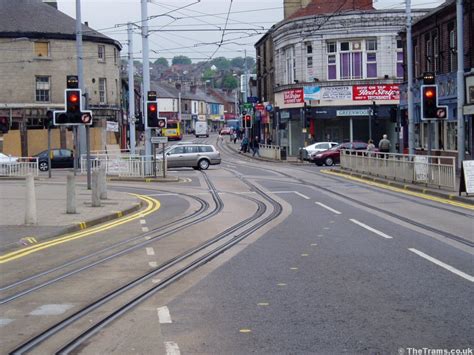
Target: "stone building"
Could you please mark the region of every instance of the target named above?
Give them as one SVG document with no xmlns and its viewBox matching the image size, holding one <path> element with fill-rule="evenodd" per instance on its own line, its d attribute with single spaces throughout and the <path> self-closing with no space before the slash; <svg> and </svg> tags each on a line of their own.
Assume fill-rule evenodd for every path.
<svg viewBox="0 0 474 355">
<path fill-rule="evenodd" d="M 2 16 L 0 23 L 0 70 L 2 74 L 2 85 L 0 85 L 0 120 L 7 123 L 9 131 L 3 138 L 3 149 L 12 154 L 25 156 L 32 155 L 44 149 L 44 127 L 48 111 L 64 108 L 64 93 L 67 75 L 77 75 L 76 62 L 76 47 L 75 20 L 58 10 L 55 1 L 44 3 L 40 0 L 0 0 L 0 12 Z M 94 117 L 94 127 L 104 127 L 91 130 L 93 147 L 98 149 L 104 145 L 106 121 L 119 122 L 121 115 L 121 85 L 119 73 L 120 65 L 120 43 L 88 27 L 87 23 L 82 26 L 84 62 L 84 83 L 88 98 L 88 108 L 92 109 Z M 66 129 L 54 130 L 53 144 L 63 147 L 72 145 Z M 111 134 L 110 138 L 116 143 L 119 134 Z"/>
<path fill-rule="evenodd" d="M 330 2 L 319 0 L 285 0 L 285 19 L 271 28 L 255 45 L 257 53 L 257 81 L 258 95 L 262 101 L 273 105 L 275 110 L 266 128 L 273 136 L 273 141 L 287 148 L 288 155 L 296 155 L 301 147 L 313 141 L 366 141 L 371 137 L 377 142 L 383 133 L 388 133 L 394 141 L 396 134 L 395 130 L 399 97 L 399 85 L 403 80 L 403 44 L 398 34 L 406 22 L 404 10 L 375 10 L 371 0 L 337 0 Z M 416 19 L 427 12 L 418 10 L 413 12 Z"/>
</svg>

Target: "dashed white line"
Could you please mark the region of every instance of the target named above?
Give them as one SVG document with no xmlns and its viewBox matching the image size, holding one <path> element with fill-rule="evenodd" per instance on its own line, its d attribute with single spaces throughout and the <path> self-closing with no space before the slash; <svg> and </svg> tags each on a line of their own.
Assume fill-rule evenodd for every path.
<svg viewBox="0 0 474 355">
<path fill-rule="evenodd" d="M 282 194 L 293 193 L 305 199 L 309 200 L 310 198 L 307 196 L 297 191 L 273 191 L 275 192 L 271 192 L 269 193 L 278 194 Z"/>
<path fill-rule="evenodd" d="M 350 221 L 380 236 L 387 239 L 392 239 L 392 237 L 380 231 L 369 226 L 354 219 L 350 219 Z"/>
<path fill-rule="evenodd" d="M 142 227 L 141 230 L 142 228 L 142 232 L 148 232 L 149 230 L 149 228 L 147 227 Z"/>
<path fill-rule="evenodd" d="M 158 266 L 157 263 L 158 262 L 150 262 L 148 263 L 150 267 L 155 268 Z"/>
<path fill-rule="evenodd" d="M 178 346 L 177 343 L 173 342 L 165 342 L 166 354 L 169 355 L 180 355 L 180 351 Z"/>
<path fill-rule="evenodd" d="M 146 250 L 146 252 L 148 256 L 152 256 L 155 255 L 155 252 L 153 248 L 151 247 L 147 247 Z"/>
<path fill-rule="evenodd" d="M 143 224 L 141 225 L 146 224 L 146 220 L 142 219 L 140 220 L 140 224 Z"/>
<path fill-rule="evenodd" d="M 472 276 L 457 269 L 443 262 L 424 253 L 418 250 L 413 248 L 411 248 L 407 249 L 414 253 L 437 265 L 442 267 L 447 270 L 471 282 L 474 282 L 474 276 Z"/>
<path fill-rule="evenodd" d="M 159 321 L 161 324 L 172 323 L 171 317 L 170 314 L 168 307 L 165 306 L 157 308 L 157 313 L 159 320 Z"/>
<path fill-rule="evenodd" d="M 340 214 L 342 213 L 338 211 L 320 202 L 316 202 L 314 203 L 334 213 L 339 215 Z"/>
</svg>

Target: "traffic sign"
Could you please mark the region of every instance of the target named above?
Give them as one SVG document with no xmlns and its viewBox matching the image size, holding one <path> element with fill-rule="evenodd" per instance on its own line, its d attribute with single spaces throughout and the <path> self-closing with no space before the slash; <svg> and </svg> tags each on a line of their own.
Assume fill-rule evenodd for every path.
<svg viewBox="0 0 474 355">
<path fill-rule="evenodd" d="M 163 144 L 168 142 L 168 137 L 151 137 L 151 143 L 154 144 Z"/>
</svg>

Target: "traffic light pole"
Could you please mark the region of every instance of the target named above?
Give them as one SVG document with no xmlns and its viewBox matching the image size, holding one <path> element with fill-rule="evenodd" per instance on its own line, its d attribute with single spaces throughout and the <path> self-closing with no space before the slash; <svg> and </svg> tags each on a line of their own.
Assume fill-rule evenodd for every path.
<svg viewBox="0 0 474 355">
<path fill-rule="evenodd" d="M 52 177 L 51 158 L 51 128 L 52 122 L 49 122 L 48 127 L 48 178 L 50 178 Z"/>
<path fill-rule="evenodd" d="M 128 38 L 128 69 L 129 103 L 129 107 L 128 118 L 129 124 L 130 146 L 130 151 L 132 155 L 135 155 L 136 138 L 135 125 L 135 107 L 134 84 L 134 74 L 133 51 L 133 39 L 132 24 L 128 22 L 127 26 Z"/>
<path fill-rule="evenodd" d="M 465 93 L 464 86 L 464 35 L 463 37 L 464 29 L 463 4 L 463 0 L 456 0 L 457 31 L 457 97 L 457 136 L 458 158 L 458 169 L 462 168 L 462 162 L 465 158 L 465 130 L 463 110 Z"/>
<path fill-rule="evenodd" d="M 406 25 L 407 29 L 406 33 L 407 47 L 407 80 L 408 118 L 408 140 L 409 154 L 415 154 L 415 134 L 414 111 L 413 81 L 413 52 L 412 29 L 411 6 L 411 0 L 406 0 Z"/>
<path fill-rule="evenodd" d="M 149 57 L 148 27 L 148 21 L 147 0 L 141 0 L 141 14 L 142 26 L 141 30 L 142 38 L 143 77 L 143 91 L 142 96 L 145 97 L 150 89 Z M 145 130 L 145 155 L 147 156 L 146 161 L 147 161 L 145 169 L 146 173 L 151 169 L 149 159 L 152 153 L 151 140 L 151 129 L 147 128 Z M 144 112 L 145 128 L 148 121 L 147 110 L 143 110 Z"/>
</svg>

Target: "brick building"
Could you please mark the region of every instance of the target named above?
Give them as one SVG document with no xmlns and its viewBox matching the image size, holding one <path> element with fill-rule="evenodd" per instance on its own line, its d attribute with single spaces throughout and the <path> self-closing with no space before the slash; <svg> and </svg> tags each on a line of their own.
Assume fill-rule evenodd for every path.
<svg viewBox="0 0 474 355">
<path fill-rule="evenodd" d="M 0 23 L 0 70 L 2 74 L 2 85 L 0 85 L 0 122 L 4 122 L 3 133 L 9 128 L 9 133 L 2 136 L 4 145 L 0 149 L 9 150 L 7 153 L 24 156 L 33 155 L 45 148 L 44 135 L 44 124 L 48 111 L 63 108 L 67 75 L 77 75 L 76 62 L 76 48 L 75 19 L 57 10 L 55 1 L 44 3 L 40 0 L 0 0 L 0 12 L 2 16 Z M 88 107 L 93 110 L 95 127 L 92 138 L 93 143 L 98 143 L 92 148 L 100 148 L 105 142 L 105 129 L 107 121 L 119 122 L 121 115 L 121 85 L 119 73 L 120 65 L 120 43 L 91 29 L 86 25 L 82 25 L 83 35 L 84 73 L 85 88 L 89 98 Z M 65 129 L 61 129 L 61 134 L 56 129 L 53 135 L 55 139 L 53 144 L 63 147 L 72 145 Z"/>
<path fill-rule="evenodd" d="M 433 123 L 432 132 L 432 145 L 434 154 L 457 155 L 457 67 L 456 0 L 449 0 L 413 23 L 412 32 L 414 60 L 414 76 L 416 80 L 414 84 L 414 99 L 415 105 L 414 109 L 415 131 L 415 148 L 419 151 L 428 149 L 428 123 L 420 120 L 420 89 L 423 73 L 428 72 L 435 73 L 438 86 L 438 94 L 439 104 L 448 106 L 448 120 Z M 470 0 L 464 0 L 464 30 L 462 35 L 464 40 L 464 70 L 466 74 L 474 72 L 474 2 Z M 467 115 L 465 119 L 466 137 L 466 147 L 472 158 L 473 150 L 473 131 L 472 115 Z M 401 101 L 399 106 L 403 109 L 407 109 L 407 102 L 406 83 L 401 88 Z M 408 145 L 407 125 L 405 125 L 404 144 Z M 401 37 L 405 40 L 407 32 L 400 32 Z"/>
</svg>

